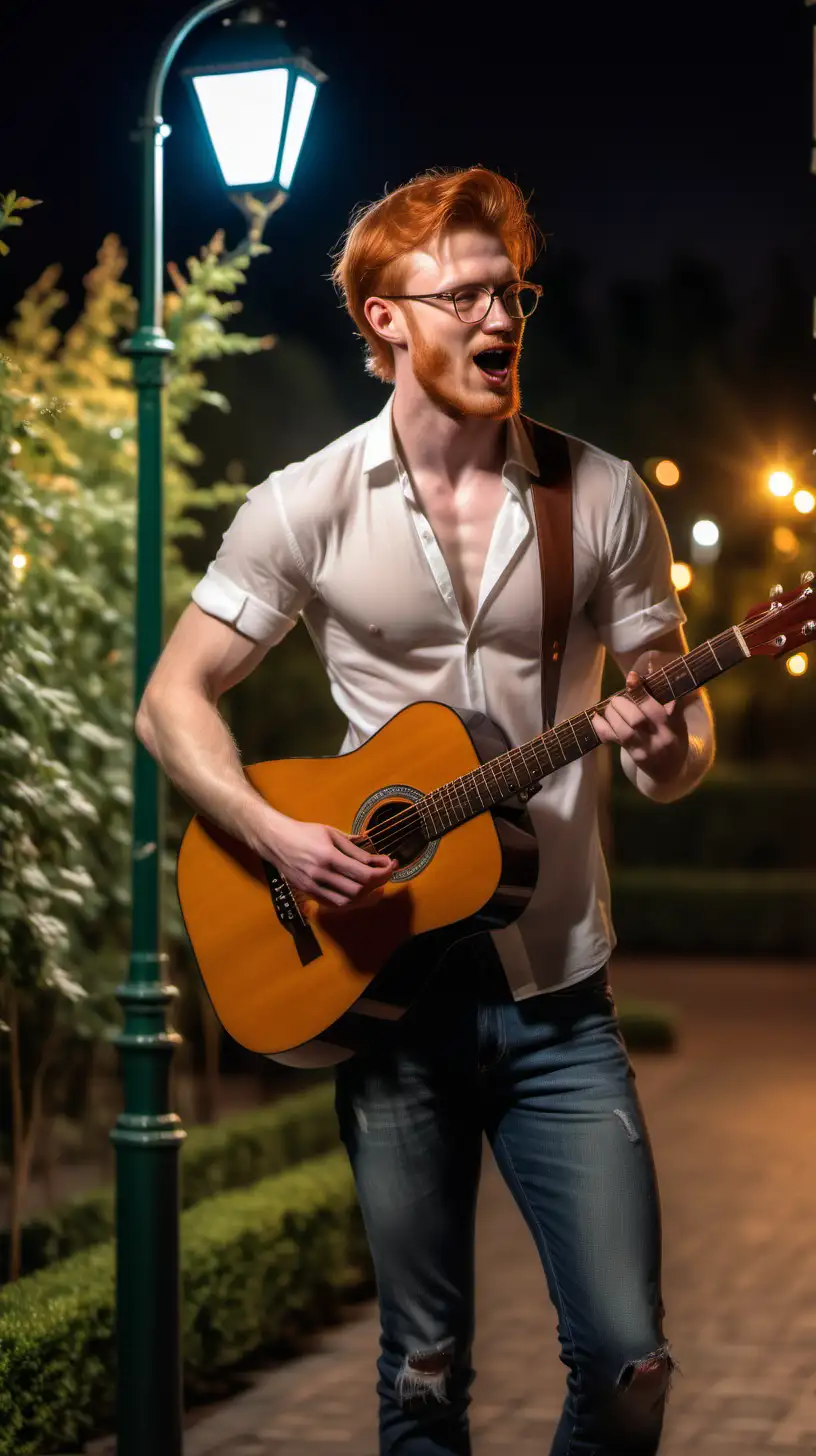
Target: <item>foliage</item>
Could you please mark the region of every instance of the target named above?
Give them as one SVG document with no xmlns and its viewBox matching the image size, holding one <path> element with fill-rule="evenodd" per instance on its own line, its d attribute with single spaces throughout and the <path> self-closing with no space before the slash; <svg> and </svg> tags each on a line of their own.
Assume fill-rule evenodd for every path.
<svg viewBox="0 0 816 1456">
<path fill-rule="evenodd" d="M 23 220 L 15 214 L 41 204 L 38 200 L 34 200 L 27 197 L 19 197 L 14 190 L 6 194 L 0 194 L 0 231 L 8 228 L 21 226 Z M 4 240 L 0 239 L 0 256 L 7 255 L 10 251 L 9 246 Z"/>
<path fill-rule="evenodd" d="M 368 1256 L 350 1169 L 343 1152 L 336 1152 L 243 1190 L 206 1200 L 182 1216 L 182 1296 L 185 1387 L 194 1394 L 208 1378 L 261 1349 L 291 1338 L 333 1313 L 345 1293 L 371 1278 Z M 112 1422 L 115 1390 L 114 1250 L 108 1242 L 7 1287 L 0 1295 L 0 1456 L 33 1456 L 86 1439 Z"/>
<path fill-rule="evenodd" d="M 678 1039 L 677 1016 L 672 1007 L 666 1004 L 627 999 L 621 1002 L 618 1008 L 618 1017 L 621 1034 L 629 1052 L 661 1052 L 675 1050 Z"/>
<path fill-rule="evenodd" d="M 816 783 L 791 770 L 766 770 L 759 776 L 753 763 L 725 768 L 719 761 L 693 793 L 671 804 L 658 804 L 635 792 L 620 770 L 616 772 L 612 795 L 613 861 L 617 868 L 688 867 L 690 846 L 694 846 L 694 866 L 698 869 L 816 869 L 816 848 L 810 826 L 816 821 Z"/>
<path fill-rule="evenodd" d="M 615 871 L 611 876 L 613 915 L 621 952 L 658 952 L 678 955 L 781 956 L 812 958 L 816 950 L 816 873 L 811 870 L 747 870 L 682 868 L 628 868 Z"/>
<path fill-rule="evenodd" d="M 128 938 L 136 432 L 135 395 L 120 344 L 136 323 L 136 303 L 123 277 L 127 258 L 116 237 L 107 237 L 85 282 L 84 305 L 77 320 L 63 332 L 54 320 L 68 299 L 58 288 L 59 268 L 48 268 L 27 292 L 0 348 L 0 644 L 0 823 L 3 889 L 0 899 L 0 993 L 11 1032 L 10 1057 L 14 1115 L 14 1210 L 16 1214 L 40 1119 L 49 1103 L 48 1063 L 68 1025 L 84 1036 L 97 1036 L 113 1017 L 112 988 L 121 971 Z M 207 390 L 199 363 L 223 354 L 254 353 L 273 342 L 225 331 L 225 324 L 241 307 L 233 296 L 245 278 L 251 256 L 227 256 L 220 233 L 186 269 L 170 268 L 175 288 L 166 301 L 167 329 L 175 345 L 166 387 L 166 570 L 168 617 L 177 614 L 191 584 L 180 554 L 184 540 L 202 529 L 197 513 L 236 499 L 242 490 L 222 481 L 196 490 L 190 470 L 202 460 L 185 435 L 191 416 L 202 404 L 227 409 L 226 399 Z"/>
<path fill-rule="evenodd" d="M 181 1148 L 181 1202 L 185 1209 L 217 1194 L 246 1186 L 334 1147 L 338 1140 L 332 1083 L 325 1083 L 288 1096 L 277 1103 L 225 1119 L 215 1126 L 191 1128 Z M 108 1185 L 75 1198 L 48 1213 L 29 1220 L 22 1230 L 22 1271 L 25 1275 L 113 1237 L 115 1228 L 114 1188 Z M 0 1234 L 0 1270 L 8 1262 L 2 1258 L 7 1238 Z"/>
</svg>

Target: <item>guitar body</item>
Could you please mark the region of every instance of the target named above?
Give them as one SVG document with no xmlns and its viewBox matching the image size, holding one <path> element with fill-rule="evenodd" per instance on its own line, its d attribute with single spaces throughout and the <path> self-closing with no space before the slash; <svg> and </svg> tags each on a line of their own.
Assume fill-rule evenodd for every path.
<svg viewBox="0 0 816 1456">
<path fill-rule="evenodd" d="M 400 1018 L 451 946 L 461 939 L 509 925 L 526 908 L 538 877 L 538 851 L 534 828 L 525 807 L 516 796 L 426 843 L 414 806 L 426 794 L 470 772 L 509 748 L 503 732 L 485 715 L 421 701 L 402 710 L 359 749 L 338 757 L 280 760 L 249 766 L 246 776 L 272 807 L 295 819 L 327 823 L 351 835 L 364 835 L 381 820 L 405 812 L 405 836 L 388 848 L 400 865 L 376 898 L 359 907 L 338 909 L 307 900 L 250 849 L 197 815 L 187 828 L 179 851 L 177 881 L 181 909 L 198 966 L 218 1018 L 232 1037 L 247 1048 L 294 1066 L 332 1065 L 379 1040 Z"/>
</svg>

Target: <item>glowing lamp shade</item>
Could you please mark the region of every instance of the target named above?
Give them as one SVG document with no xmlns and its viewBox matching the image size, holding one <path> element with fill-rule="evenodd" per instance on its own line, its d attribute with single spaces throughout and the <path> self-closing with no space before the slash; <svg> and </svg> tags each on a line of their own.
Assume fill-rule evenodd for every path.
<svg viewBox="0 0 816 1456">
<path fill-rule="evenodd" d="M 265 63 L 259 62 L 237 67 L 209 67 L 187 72 L 226 188 L 288 193 L 297 166 L 322 76 L 300 57 L 291 56 Z"/>
</svg>

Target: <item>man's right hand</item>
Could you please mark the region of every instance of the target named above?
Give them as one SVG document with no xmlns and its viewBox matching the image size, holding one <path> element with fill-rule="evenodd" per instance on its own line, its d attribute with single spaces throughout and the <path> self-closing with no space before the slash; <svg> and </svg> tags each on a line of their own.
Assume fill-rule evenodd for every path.
<svg viewBox="0 0 816 1456">
<path fill-rule="evenodd" d="M 330 825 L 296 820 L 276 814 L 274 824 L 257 824 L 252 846 L 262 857 L 271 861 L 292 886 L 322 905 L 343 907 L 364 902 L 366 897 L 388 881 L 399 863 L 389 855 L 372 855 L 354 843 L 348 835 Z"/>
</svg>

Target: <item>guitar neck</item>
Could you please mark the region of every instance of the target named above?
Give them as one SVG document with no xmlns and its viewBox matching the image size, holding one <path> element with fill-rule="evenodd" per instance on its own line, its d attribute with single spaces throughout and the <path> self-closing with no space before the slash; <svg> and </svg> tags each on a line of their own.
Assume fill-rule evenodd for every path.
<svg viewBox="0 0 816 1456">
<path fill-rule="evenodd" d="M 611 699 L 607 698 L 525 743 L 483 763 L 479 768 L 430 792 L 422 801 L 421 815 L 425 837 L 430 840 L 516 795 L 530 789 L 559 768 L 586 755 L 601 744 L 591 722 L 593 714 L 601 711 Z M 662 704 L 682 698 L 751 655 L 739 626 L 732 627 L 687 653 L 680 656 L 643 679 L 643 690 Z"/>
</svg>

